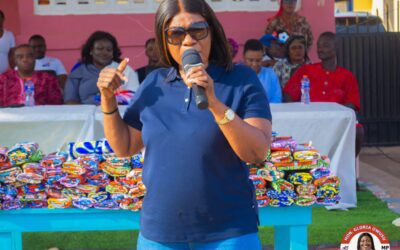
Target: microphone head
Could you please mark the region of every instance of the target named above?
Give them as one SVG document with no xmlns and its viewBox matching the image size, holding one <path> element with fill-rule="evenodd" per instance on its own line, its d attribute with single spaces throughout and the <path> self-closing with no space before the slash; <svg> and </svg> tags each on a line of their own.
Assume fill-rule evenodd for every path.
<svg viewBox="0 0 400 250">
<path fill-rule="evenodd" d="M 187 71 L 186 69 L 191 67 L 189 66 L 192 66 L 202 64 L 202 60 L 200 55 L 197 50 L 193 49 L 189 49 L 185 51 L 184 52 L 182 56 L 182 64 L 185 71 Z M 187 67 L 188 66 L 190 67 Z"/>
</svg>

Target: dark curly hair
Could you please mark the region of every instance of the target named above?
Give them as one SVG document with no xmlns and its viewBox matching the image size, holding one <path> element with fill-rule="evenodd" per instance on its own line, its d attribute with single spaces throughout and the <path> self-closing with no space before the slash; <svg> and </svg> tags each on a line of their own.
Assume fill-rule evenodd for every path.
<svg viewBox="0 0 400 250">
<path fill-rule="evenodd" d="M 107 40 L 111 42 L 113 46 L 113 56 L 112 60 L 117 62 L 121 62 L 122 59 L 120 58 L 121 54 L 121 51 L 118 45 L 118 43 L 115 37 L 111 34 L 107 32 L 101 31 L 97 31 L 92 34 L 91 35 L 83 46 L 81 52 L 81 63 L 85 64 L 89 64 L 93 63 L 93 58 L 90 52 L 93 48 L 95 42 L 101 40 Z"/>
</svg>

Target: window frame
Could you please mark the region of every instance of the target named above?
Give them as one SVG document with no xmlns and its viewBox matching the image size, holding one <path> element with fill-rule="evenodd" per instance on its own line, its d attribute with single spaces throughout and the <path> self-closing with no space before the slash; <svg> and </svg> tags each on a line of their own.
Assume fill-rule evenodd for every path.
<svg viewBox="0 0 400 250">
<path fill-rule="evenodd" d="M 155 13 L 161 0 L 34 0 L 34 15 L 73 15 L 108 14 L 136 14 Z M 278 0 L 206 0 L 216 12 L 223 12 L 246 11 L 256 12 L 269 11 L 277 11 L 279 7 Z M 297 5 L 297 9 L 299 9 L 301 5 L 301 0 L 298 0 Z M 49 2 L 48 5 L 39 4 L 39 2 Z M 77 4 L 80 2 L 88 2 L 88 4 Z M 96 2 L 104 2 L 104 4 L 100 4 Z M 124 4 L 120 4 L 123 2 L 127 2 Z M 142 3 L 134 3 L 136 2 L 144 2 Z M 63 4 L 56 4 L 58 3 L 65 3 Z"/>
</svg>

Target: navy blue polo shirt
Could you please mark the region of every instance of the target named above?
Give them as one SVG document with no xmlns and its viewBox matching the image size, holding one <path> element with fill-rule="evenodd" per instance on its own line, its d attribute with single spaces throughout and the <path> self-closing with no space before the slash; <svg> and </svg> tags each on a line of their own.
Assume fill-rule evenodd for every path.
<svg viewBox="0 0 400 250">
<path fill-rule="evenodd" d="M 141 131 L 146 151 L 143 172 L 143 181 L 147 189 L 141 213 L 141 233 L 145 238 L 160 242 L 204 242 L 215 241 L 257 232 L 257 206 L 254 201 L 254 188 L 248 178 L 249 173 L 245 163 L 241 161 L 230 146 L 209 110 L 199 110 L 196 106 L 193 91 L 187 87 L 174 68 L 160 68 L 148 75 L 135 95 L 132 105 L 128 108 L 123 118 L 126 123 Z M 228 72 L 222 67 L 211 65 L 206 70 L 214 80 L 216 97 L 227 106 L 232 108 L 239 117 L 244 118 L 258 117 L 271 120 L 269 103 L 264 90 L 255 72 L 244 66 L 236 66 Z"/>
</svg>

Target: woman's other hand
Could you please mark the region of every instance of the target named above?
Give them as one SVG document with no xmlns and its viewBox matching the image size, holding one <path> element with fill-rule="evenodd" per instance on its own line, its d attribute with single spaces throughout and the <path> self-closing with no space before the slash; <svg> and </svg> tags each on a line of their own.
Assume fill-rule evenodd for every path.
<svg viewBox="0 0 400 250">
<path fill-rule="evenodd" d="M 213 80 L 206 71 L 203 66 L 198 66 L 190 69 L 186 74 L 182 76 L 185 83 L 190 87 L 192 87 L 194 83 L 195 84 L 205 89 L 205 93 L 207 97 L 209 105 L 209 108 L 212 108 L 214 104 L 218 101 L 215 95 L 214 88 L 214 82 Z"/>
</svg>

